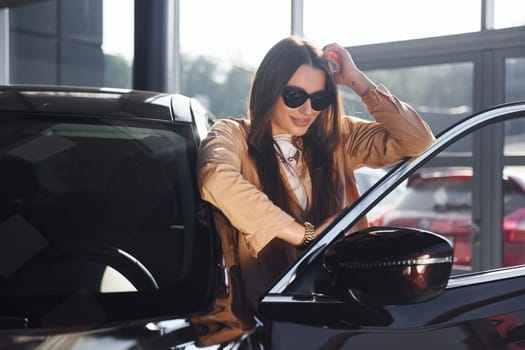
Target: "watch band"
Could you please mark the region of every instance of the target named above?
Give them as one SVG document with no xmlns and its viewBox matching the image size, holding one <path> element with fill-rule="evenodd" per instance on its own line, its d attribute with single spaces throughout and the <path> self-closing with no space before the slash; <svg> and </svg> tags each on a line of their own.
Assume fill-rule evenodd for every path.
<svg viewBox="0 0 525 350">
<path fill-rule="evenodd" d="M 305 233 L 303 239 L 303 246 L 307 246 L 314 240 L 315 236 L 315 229 L 314 225 L 309 222 L 305 221 L 303 225 L 304 225 L 305 229 Z"/>
</svg>

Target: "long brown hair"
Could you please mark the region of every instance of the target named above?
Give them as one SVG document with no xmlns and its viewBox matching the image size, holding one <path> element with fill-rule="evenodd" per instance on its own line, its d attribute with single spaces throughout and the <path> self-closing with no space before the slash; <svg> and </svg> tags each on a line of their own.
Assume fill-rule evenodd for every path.
<svg viewBox="0 0 525 350">
<path fill-rule="evenodd" d="M 343 194 L 336 191 L 341 180 L 335 168 L 335 156 L 341 120 L 341 106 L 337 86 L 330 73 L 327 61 L 321 50 L 305 40 L 292 36 L 280 41 L 271 48 L 263 59 L 253 78 L 249 102 L 248 116 L 251 122 L 248 138 L 249 154 L 254 160 L 263 190 L 274 203 L 298 219 L 306 219 L 317 225 L 324 219 L 335 213 L 340 207 Z M 275 153 L 271 124 L 274 108 L 283 90 L 294 73 L 304 63 L 325 72 L 325 89 L 332 98 L 332 104 L 323 110 L 302 138 L 302 146 L 303 156 L 309 169 L 312 182 L 312 202 L 304 218 L 298 218 L 292 209 L 290 194 L 280 174 L 278 160 Z"/>
</svg>

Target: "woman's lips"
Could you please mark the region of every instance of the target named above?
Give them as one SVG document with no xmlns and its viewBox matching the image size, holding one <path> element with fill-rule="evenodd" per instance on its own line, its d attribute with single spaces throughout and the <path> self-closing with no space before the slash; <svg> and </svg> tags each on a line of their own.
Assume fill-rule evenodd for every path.
<svg viewBox="0 0 525 350">
<path fill-rule="evenodd" d="M 300 119 L 292 117 L 291 118 L 292 121 L 295 125 L 300 126 L 307 126 L 309 124 L 310 120 L 308 119 Z"/>
</svg>

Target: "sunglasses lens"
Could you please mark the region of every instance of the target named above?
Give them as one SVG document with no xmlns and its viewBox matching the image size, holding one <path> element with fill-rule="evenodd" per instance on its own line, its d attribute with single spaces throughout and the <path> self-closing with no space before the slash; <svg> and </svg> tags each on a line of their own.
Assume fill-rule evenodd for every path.
<svg viewBox="0 0 525 350">
<path fill-rule="evenodd" d="M 320 111 L 326 108 L 330 103 L 330 101 L 327 94 L 323 91 L 320 91 L 315 93 L 310 96 L 311 101 L 311 105 L 314 110 Z"/>
<path fill-rule="evenodd" d="M 285 87 L 285 88 L 282 95 L 284 103 L 290 108 L 296 108 L 300 106 L 305 103 L 306 100 L 309 96 L 303 89 L 295 87 Z"/>
<path fill-rule="evenodd" d="M 330 103 L 330 99 L 325 91 L 319 91 L 309 95 L 306 91 L 298 87 L 288 86 L 284 88 L 282 95 L 284 103 L 290 108 L 295 108 L 299 107 L 305 103 L 308 98 L 312 99 L 311 100 L 311 105 L 314 110 L 320 111 L 326 108 Z"/>
</svg>

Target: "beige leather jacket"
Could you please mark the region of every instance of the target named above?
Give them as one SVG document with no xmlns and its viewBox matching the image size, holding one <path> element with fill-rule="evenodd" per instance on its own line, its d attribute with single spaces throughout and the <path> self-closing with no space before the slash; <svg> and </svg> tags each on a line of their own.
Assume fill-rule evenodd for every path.
<svg viewBox="0 0 525 350">
<path fill-rule="evenodd" d="M 250 303 L 254 308 L 256 300 L 279 274 L 296 258 L 296 248 L 276 238 L 275 234 L 295 219 L 275 205 L 260 189 L 260 184 L 254 164 L 248 155 L 247 138 L 250 122 L 245 119 L 221 119 L 216 122 L 201 146 L 198 159 L 198 181 L 203 199 L 209 202 L 217 209 L 214 215 L 223 250 L 226 267 L 240 265 L 243 283 Z M 375 168 L 390 165 L 405 157 L 415 156 L 421 153 L 433 142 L 434 138 L 428 126 L 412 108 L 391 94 L 385 87 L 380 85 L 363 96 L 362 100 L 377 122 L 372 122 L 349 116 L 344 118 L 341 141 L 336 156 L 336 168 L 343 173 L 341 178 L 347 180 L 341 189 L 346 195 L 343 205 L 345 207 L 352 203 L 359 195 L 352 171 L 364 166 Z M 307 170 L 303 180 L 311 204 L 311 183 Z M 307 165 L 299 163 L 299 167 Z"/>
</svg>

